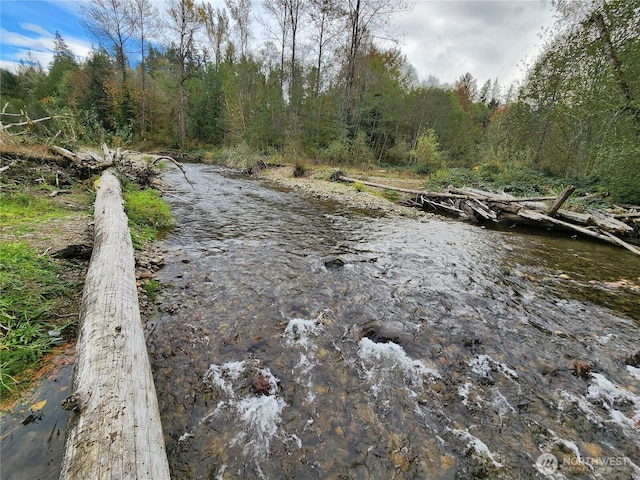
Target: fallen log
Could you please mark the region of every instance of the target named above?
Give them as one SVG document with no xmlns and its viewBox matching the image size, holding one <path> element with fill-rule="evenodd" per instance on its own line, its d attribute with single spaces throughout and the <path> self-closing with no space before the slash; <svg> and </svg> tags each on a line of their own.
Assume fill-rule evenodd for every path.
<svg viewBox="0 0 640 480">
<path fill-rule="evenodd" d="M 92 171 L 96 170 L 100 172 L 111 167 L 118 167 L 120 172 L 139 184 L 148 185 L 151 179 L 155 174 L 153 169 L 159 161 L 164 160 L 170 161 L 180 169 L 188 183 L 194 188 L 191 180 L 187 177 L 185 169 L 181 164 L 171 157 L 163 155 L 144 154 L 127 150 L 122 150 L 118 147 L 116 150 L 110 149 L 104 142 L 101 147 L 103 157 L 101 158 L 93 152 L 78 154 L 58 146 L 50 146 L 51 151 L 71 161 L 79 168 L 86 168 Z"/>
<path fill-rule="evenodd" d="M 427 206 L 434 210 L 438 210 L 455 215 L 462 219 L 474 222 L 485 221 L 497 221 L 518 223 L 548 227 L 556 225 L 599 240 L 626 248 L 637 254 L 639 249 L 611 234 L 617 233 L 624 234 L 633 234 L 634 228 L 610 216 L 595 211 L 588 214 L 568 211 L 560 208 L 576 188 L 572 186 L 567 187 L 557 196 L 517 198 L 507 194 L 495 194 L 477 189 L 448 187 L 446 192 L 431 192 L 407 189 L 339 176 L 338 180 L 353 183 L 358 182 L 376 188 L 391 190 L 414 195 L 415 200 L 411 200 L 411 204 L 423 208 Z M 555 201 L 550 208 L 538 201 Z M 584 228 L 589 225 L 594 225 L 595 229 Z"/>
<path fill-rule="evenodd" d="M 0 168 L 0 173 L 1 173 L 7 170 L 13 166 L 14 164 L 15 166 L 16 161 L 14 161 L 9 164 L 1 167 Z"/>
<path fill-rule="evenodd" d="M 376 188 L 388 190 L 394 190 L 400 193 L 406 193 L 414 195 L 423 195 L 432 198 L 465 199 L 472 197 L 484 201 L 510 202 L 543 201 L 554 200 L 556 196 L 543 196 L 520 198 L 513 197 L 505 194 L 503 196 L 492 194 L 478 190 L 470 189 L 458 189 L 453 187 L 449 187 L 447 192 L 430 192 L 423 190 L 406 189 L 352 178 L 343 176 L 339 176 L 337 180 L 349 183 L 359 183 Z"/>
<path fill-rule="evenodd" d="M 554 202 L 547 212 L 547 215 L 554 216 L 569 197 L 575 190 L 576 186 L 570 185 L 563 190 Z"/>
<path fill-rule="evenodd" d="M 630 218 L 640 218 L 640 212 L 630 212 L 628 213 L 619 214 L 615 214 L 614 213 L 613 218 L 619 219 Z"/>
<path fill-rule="evenodd" d="M 467 217 L 471 222 L 476 223 L 479 221 L 468 201 L 464 200 L 460 200 L 457 204 L 458 207 L 464 212 Z"/>
<path fill-rule="evenodd" d="M 518 198 L 505 193 L 501 194 L 497 194 L 467 187 L 465 188 L 457 188 L 450 186 L 447 189 L 448 192 L 464 195 L 466 197 L 474 197 L 484 201 L 507 202 L 536 202 L 553 200 L 557 197 L 545 196 L 523 197 Z"/>
<path fill-rule="evenodd" d="M 596 211 L 590 211 L 590 223 L 611 233 L 628 233 L 633 232 L 633 228 L 623 222 L 612 217 L 608 216 Z"/>
<path fill-rule="evenodd" d="M 531 220 L 549 222 L 563 227 L 567 229 L 572 230 L 583 235 L 598 239 L 618 246 L 621 246 L 634 253 L 640 255 L 640 249 L 637 248 L 625 242 L 609 232 L 602 230 L 592 230 L 575 225 L 544 214 L 543 213 L 522 208 L 518 213 L 519 216 Z"/>
<path fill-rule="evenodd" d="M 102 170 L 115 165 L 110 158 L 106 157 L 103 159 L 92 153 L 80 155 L 65 148 L 53 145 L 49 147 L 51 151 L 73 162 L 77 166 L 83 168 L 87 168 L 91 170 Z"/>
<path fill-rule="evenodd" d="M 477 189 L 467 187 L 459 188 L 449 185 L 446 190 L 449 192 L 454 193 L 467 197 L 473 197 L 481 199 L 510 200 L 514 198 L 513 196 L 506 194 L 496 194 L 489 192 Z"/>
<path fill-rule="evenodd" d="M 473 200 L 468 202 L 469 205 L 476 214 L 481 216 L 485 220 L 490 220 L 497 221 L 497 214 L 484 203 L 477 199 L 471 199 Z"/>
<path fill-rule="evenodd" d="M 559 209 L 555 216 L 571 222 L 583 225 L 588 225 L 591 217 L 591 215 L 583 213 L 577 212 L 561 209 Z"/>
<path fill-rule="evenodd" d="M 29 119 L 21 122 L 17 122 L 9 124 L 0 124 L 0 131 L 4 131 L 14 127 L 24 126 L 28 126 L 39 123 L 45 121 L 50 120 L 57 117 L 46 116 L 48 117 L 45 117 L 33 120 Z"/>
<path fill-rule="evenodd" d="M 359 183 L 376 188 L 388 190 L 394 190 L 400 193 L 406 193 L 414 195 L 423 195 L 434 198 L 467 198 L 468 196 L 442 192 L 428 192 L 421 190 L 408 189 L 396 187 L 350 178 L 351 177 L 340 176 L 337 180 L 349 183 Z"/>
<path fill-rule="evenodd" d="M 636 254 L 640 255 L 640 249 L 628 243 L 623 241 L 614 235 L 610 233 L 605 231 L 603 234 L 609 237 L 613 243 L 617 244 Z"/>
<path fill-rule="evenodd" d="M 451 205 L 448 205 L 444 203 L 439 203 L 429 199 L 429 198 L 423 196 L 419 196 L 421 202 L 414 202 L 419 206 L 424 207 L 425 203 L 430 206 L 435 210 L 444 210 L 451 213 L 462 217 L 467 218 L 466 214 L 461 210 Z"/>
<path fill-rule="evenodd" d="M 105 171 L 100 180 L 95 205 L 95 241 L 84 289 L 72 393 L 65 403 L 65 407 L 71 411 L 60 478 L 66 480 L 103 479 L 169 479 L 169 471 L 155 390 L 139 312 L 133 251 L 119 181 L 110 171 Z"/>
</svg>

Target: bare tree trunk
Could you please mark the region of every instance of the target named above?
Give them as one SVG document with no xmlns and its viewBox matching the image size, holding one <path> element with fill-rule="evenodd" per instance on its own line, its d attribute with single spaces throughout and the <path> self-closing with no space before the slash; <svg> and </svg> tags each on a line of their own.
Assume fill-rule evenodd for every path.
<svg viewBox="0 0 640 480">
<path fill-rule="evenodd" d="M 139 479 L 160 480 L 169 479 L 169 471 L 155 390 L 141 323 L 135 279 L 133 249 L 123 207 L 120 184 L 113 174 L 107 171 L 102 175 L 95 203 L 95 237 L 93 253 L 85 283 L 74 374 L 73 393 L 64 405 L 71 410 L 60 479 L 66 480 L 103 479 Z"/>
<path fill-rule="evenodd" d="M 630 113 L 634 121 L 637 135 L 640 136 L 640 109 L 635 104 L 635 100 L 628 82 L 626 80 L 622 64 L 619 59 L 610 36 L 609 30 L 601 13 L 595 13 L 591 18 L 597 29 L 602 44 L 606 59 L 614 72 L 617 83 L 621 93 L 625 99 L 625 111 Z"/>
<path fill-rule="evenodd" d="M 323 18 L 320 28 L 318 46 L 317 67 L 316 82 L 315 89 L 315 93 L 316 97 L 319 97 L 321 80 L 322 57 L 323 55 L 323 44 L 324 38 L 325 22 Z"/>
<path fill-rule="evenodd" d="M 184 85 L 184 81 L 181 79 L 179 90 L 179 124 L 180 146 L 182 149 L 186 143 L 186 119 L 185 121 L 186 113 L 186 97 Z"/>
<path fill-rule="evenodd" d="M 350 13 L 351 16 L 349 20 L 351 28 L 346 83 L 345 106 L 345 122 L 349 128 L 353 127 L 352 122 L 352 117 L 354 105 L 354 91 L 356 64 L 356 59 L 358 52 L 361 39 L 360 10 L 361 0 L 356 0 L 355 6 Z"/>
<path fill-rule="evenodd" d="M 147 103 L 146 96 L 147 98 L 146 85 L 146 71 L 145 48 L 145 41 L 144 32 L 141 32 L 141 51 L 142 49 L 141 58 L 141 81 L 142 85 L 141 98 L 141 137 L 143 141 L 146 140 L 146 113 Z"/>
</svg>

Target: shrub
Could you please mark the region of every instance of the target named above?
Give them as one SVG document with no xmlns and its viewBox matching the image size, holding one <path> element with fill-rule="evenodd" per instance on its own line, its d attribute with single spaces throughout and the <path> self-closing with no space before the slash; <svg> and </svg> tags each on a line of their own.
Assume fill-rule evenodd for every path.
<svg viewBox="0 0 640 480">
<path fill-rule="evenodd" d="M 359 131 L 352 143 L 351 152 L 351 162 L 353 165 L 364 166 L 372 164 L 374 160 L 373 152 L 371 150 L 368 145 L 365 132 Z"/>
<path fill-rule="evenodd" d="M 443 168 L 444 164 L 442 152 L 440 151 L 436 133 L 433 129 L 426 129 L 420 136 L 417 142 L 416 149 L 412 151 L 412 156 L 417 166 L 418 173 L 429 174 L 433 173 L 439 169 Z"/>
<path fill-rule="evenodd" d="M 640 204 L 640 145 L 636 142 L 618 142 L 616 144 L 601 148 L 598 153 L 602 162 L 598 172 L 602 178 L 614 201 L 622 203 Z"/>
<path fill-rule="evenodd" d="M 340 140 L 336 139 L 331 142 L 325 149 L 321 151 L 319 156 L 321 160 L 327 163 L 332 164 L 340 164 L 345 163 L 349 156 L 349 148 L 345 140 Z"/>
<path fill-rule="evenodd" d="M 242 142 L 234 147 L 225 149 L 221 152 L 221 156 L 224 165 L 237 170 L 241 172 L 250 174 L 259 171 L 265 167 L 265 163 L 262 156 L 252 151 L 246 142 Z"/>
<path fill-rule="evenodd" d="M 294 166 L 293 175 L 296 178 L 300 178 L 305 176 L 306 174 L 306 167 L 304 161 L 301 159 L 297 159 Z"/>
</svg>

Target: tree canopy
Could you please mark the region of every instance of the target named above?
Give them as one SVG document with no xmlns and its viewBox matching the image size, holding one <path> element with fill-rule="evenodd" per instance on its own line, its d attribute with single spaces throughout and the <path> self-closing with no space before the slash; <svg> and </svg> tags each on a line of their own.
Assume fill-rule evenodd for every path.
<svg viewBox="0 0 640 480">
<path fill-rule="evenodd" d="M 259 43 L 252 34 L 259 26 L 252 24 L 252 3 L 244 0 L 225 0 L 225 7 L 215 8 L 195 0 L 171 0 L 168 12 L 157 12 L 148 0 L 91 0 L 83 7 L 84 21 L 100 45 L 85 61 L 79 63 L 59 33 L 55 40 L 54 60 L 47 70 L 27 59 L 16 73 L 2 70 L 1 95 L 5 113 L 52 114 L 76 125 L 28 126 L 44 135 L 62 131 L 67 142 L 146 142 L 157 146 L 186 148 L 243 146 L 257 152 L 301 156 L 327 162 L 414 166 L 428 171 L 457 167 L 519 168 L 524 165 L 564 177 L 598 181 L 622 201 L 640 203 L 640 49 L 640 0 L 554 1 L 559 23 L 540 57 L 532 64 L 517 94 L 513 86 L 504 89 L 496 78 L 480 82 L 469 72 L 463 72 L 453 87 L 442 86 L 434 77 L 420 83 L 399 47 L 380 41 L 387 16 L 406 6 L 387 0 L 363 0 L 344 2 L 333 0 L 264 0 L 266 32 Z"/>
</svg>

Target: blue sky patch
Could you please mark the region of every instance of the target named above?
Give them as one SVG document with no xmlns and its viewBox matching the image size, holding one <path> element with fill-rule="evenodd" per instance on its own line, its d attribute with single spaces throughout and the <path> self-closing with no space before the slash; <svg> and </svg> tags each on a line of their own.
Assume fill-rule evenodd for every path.
<svg viewBox="0 0 640 480">
<path fill-rule="evenodd" d="M 82 60 L 87 55 L 91 48 L 92 41 L 88 39 L 79 17 L 79 3 L 72 1 L 42 1 L 30 0 L 26 1 L 10 0 L 3 0 L 0 5 L 0 67 L 14 70 L 21 60 L 26 61 L 30 56 L 46 69 L 53 58 L 53 40 L 57 30 L 74 53 Z"/>
</svg>

